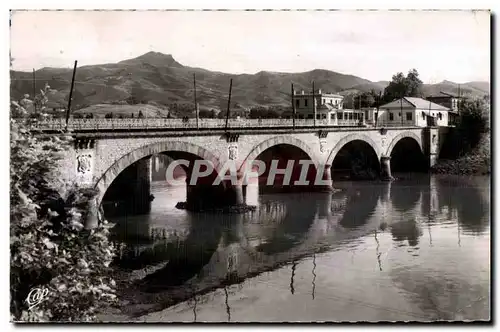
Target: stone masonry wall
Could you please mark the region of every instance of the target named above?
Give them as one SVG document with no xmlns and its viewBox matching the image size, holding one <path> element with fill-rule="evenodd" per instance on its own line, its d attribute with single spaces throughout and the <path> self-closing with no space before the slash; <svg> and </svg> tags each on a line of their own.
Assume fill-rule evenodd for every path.
<svg viewBox="0 0 500 332">
<path fill-rule="evenodd" d="M 267 148 L 279 144 L 289 144 L 299 147 L 307 153 L 316 165 L 331 164 L 342 146 L 353 140 L 362 140 L 371 145 L 379 159 L 383 156 L 390 154 L 396 142 L 405 137 L 413 137 L 419 144 L 424 151 L 429 151 L 425 146 L 425 128 L 389 128 L 385 130 L 369 128 L 354 128 L 325 132 L 316 131 L 295 133 L 291 132 L 282 134 L 262 133 L 241 133 L 237 140 L 228 140 L 220 133 L 201 135 L 195 132 L 191 135 L 174 135 L 170 133 L 160 133 L 156 136 L 148 137 L 139 137 L 129 134 L 123 137 L 95 138 L 95 144 L 84 145 L 83 148 L 68 151 L 60 164 L 62 170 L 61 181 L 75 180 L 86 185 L 93 186 L 97 184 L 100 191 L 105 191 L 117 175 L 125 168 L 134 162 L 149 155 L 170 150 L 182 151 L 194 154 L 202 158 L 223 164 L 227 160 L 234 160 L 238 165 L 242 165 L 244 161 L 251 161 Z M 238 130 L 232 130 L 236 135 Z"/>
</svg>

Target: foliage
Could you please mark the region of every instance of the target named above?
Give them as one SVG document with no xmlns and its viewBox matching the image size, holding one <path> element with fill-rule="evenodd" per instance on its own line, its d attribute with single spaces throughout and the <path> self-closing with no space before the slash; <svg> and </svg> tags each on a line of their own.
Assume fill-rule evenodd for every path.
<svg viewBox="0 0 500 332">
<path fill-rule="evenodd" d="M 348 108 L 352 108 L 356 109 L 363 108 L 369 108 L 376 107 L 376 103 L 379 98 L 379 95 L 373 90 L 369 91 L 371 92 L 364 92 L 360 94 L 356 95 L 352 98 L 351 98 L 353 105 L 350 105 L 353 107 L 345 107 Z"/>
<path fill-rule="evenodd" d="M 55 136 L 44 138 L 35 137 L 27 127 L 32 118 L 11 120 L 10 202 L 11 200 L 10 226 L 11 276 L 11 319 L 17 321 L 86 321 L 94 319 L 97 309 L 102 306 L 115 301 L 114 281 L 108 277 L 109 265 L 114 255 L 114 248 L 108 239 L 108 230 L 104 224 L 94 230 L 84 230 L 83 222 L 89 202 L 96 193 L 92 190 L 87 190 L 58 181 L 58 175 L 54 170 L 58 159 L 71 142 L 71 137 Z M 48 289 L 48 293 L 44 300 L 35 307 L 30 309 L 26 299 L 32 288 Z M 27 110 L 18 104 L 15 114 L 28 114 Z M 59 193 L 66 193 L 65 200 Z"/>
<path fill-rule="evenodd" d="M 407 97 L 422 97 L 422 91 L 421 91 L 423 83 L 420 79 L 417 69 L 413 69 L 408 72 L 406 77 L 400 72 L 394 75 L 393 76 L 391 81 L 388 86 L 384 90 L 384 94 L 383 99 L 387 102 L 406 96 Z"/>
<path fill-rule="evenodd" d="M 208 118 L 213 119 L 217 117 L 217 112 L 214 110 L 199 110 L 199 117 L 202 118 Z"/>
<path fill-rule="evenodd" d="M 457 127 L 459 136 L 461 137 L 461 152 L 466 153 L 477 147 L 478 144 L 481 139 L 482 135 L 488 131 L 489 121 L 489 106 L 485 100 L 477 98 L 479 99 L 466 99 L 461 101 L 459 106 L 460 112 L 460 118 Z"/>
<path fill-rule="evenodd" d="M 257 106 L 259 107 L 255 107 L 251 108 L 248 117 L 251 119 L 257 119 L 261 118 L 264 119 L 279 118 L 284 110 L 283 108 L 279 107 L 269 107 Z"/>
</svg>

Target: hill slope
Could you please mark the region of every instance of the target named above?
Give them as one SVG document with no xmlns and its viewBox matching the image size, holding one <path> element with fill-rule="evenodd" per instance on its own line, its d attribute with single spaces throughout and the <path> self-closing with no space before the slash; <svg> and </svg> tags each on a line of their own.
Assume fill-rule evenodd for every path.
<svg viewBox="0 0 500 332">
<path fill-rule="evenodd" d="M 233 107 L 237 105 L 248 107 L 259 105 L 290 105 L 290 85 L 293 81 L 296 90 L 311 90 L 311 81 L 315 80 L 315 87 L 324 91 L 346 94 L 373 90 L 382 91 L 389 82 L 384 81 L 374 82 L 358 77 L 320 69 L 299 73 L 281 73 L 264 71 L 254 74 L 246 74 L 236 75 L 211 71 L 203 69 L 184 66 L 175 60 L 172 55 L 155 52 L 150 52 L 136 58 L 122 61 L 115 64 L 106 64 L 77 67 L 73 104 L 75 109 L 82 108 L 92 105 L 125 102 L 132 104 L 155 102 L 162 105 L 193 103 L 193 74 L 196 74 L 197 88 L 197 99 L 202 108 L 219 108 L 224 109 L 227 105 L 227 99 L 230 78 L 233 78 L 232 101 Z M 41 89 L 46 82 L 59 93 L 55 94 L 54 101 L 64 105 L 67 103 L 72 73 L 72 69 L 50 68 L 43 68 L 36 71 L 37 89 Z M 11 99 L 18 99 L 24 94 L 33 94 L 32 72 L 11 71 Z M 486 82 L 470 82 L 461 90 L 480 95 L 487 93 L 481 89 L 490 84 Z M 426 87 L 429 92 L 449 91 L 454 87 L 447 84 Z"/>
</svg>

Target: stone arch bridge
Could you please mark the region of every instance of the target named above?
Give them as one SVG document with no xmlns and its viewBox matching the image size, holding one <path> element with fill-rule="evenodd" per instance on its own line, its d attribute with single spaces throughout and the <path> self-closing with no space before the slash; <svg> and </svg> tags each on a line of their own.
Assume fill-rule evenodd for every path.
<svg viewBox="0 0 500 332">
<path fill-rule="evenodd" d="M 371 149 L 386 176 L 390 176 L 390 158 L 394 148 L 402 139 L 411 138 L 425 156 L 429 167 L 435 163 L 448 128 L 444 127 L 392 127 L 384 128 L 362 127 L 315 127 L 267 126 L 269 127 L 213 128 L 166 128 L 162 127 L 125 129 L 121 128 L 73 128 L 74 147 L 66 152 L 59 165 L 61 179 L 69 182 L 74 181 L 81 185 L 96 188 L 99 193 L 95 201 L 96 211 L 104 196 L 119 175 L 133 166 L 132 175 L 136 177 L 135 186 L 126 194 L 140 196 L 139 205 L 149 206 L 149 188 L 151 180 L 151 156 L 160 153 L 166 154 L 174 159 L 207 160 L 214 164 L 216 173 L 229 160 L 241 165 L 250 163 L 265 151 L 277 146 L 287 146 L 306 155 L 314 165 L 314 169 L 323 173 L 323 180 L 329 182 L 331 187 L 331 166 L 342 147 L 351 142 L 360 141 Z M 208 189 L 202 185 L 187 186 L 187 201 L 199 202 L 209 202 L 229 205 L 241 203 L 245 188 L 223 183 L 220 187 Z M 41 135 L 54 135 L 61 132 L 52 127 L 46 127 L 41 129 Z M 185 170 L 189 177 L 191 169 Z"/>
</svg>

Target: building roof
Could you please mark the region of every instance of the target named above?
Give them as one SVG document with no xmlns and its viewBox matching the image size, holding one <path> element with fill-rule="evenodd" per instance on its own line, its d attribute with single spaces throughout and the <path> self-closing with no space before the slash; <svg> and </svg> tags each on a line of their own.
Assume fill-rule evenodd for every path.
<svg viewBox="0 0 500 332">
<path fill-rule="evenodd" d="M 404 103 L 407 107 L 411 105 L 416 109 L 428 111 L 428 110 L 443 111 L 449 111 L 449 109 L 443 106 L 421 98 L 413 97 L 402 97 L 404 98 L 397 99 L 389 103 L 380 106 L 380 108 L 398 108 L 400 104 Z"/>
<path fill-rule="evenodd" d="M 418 109 L 428 109 L 435 110 L 448 111 L 449 109 L 443 106 L 429 101 L 421 98 L 413 97 L 404 97 L 407 101 L 413 105 Z"/>
</svg>

